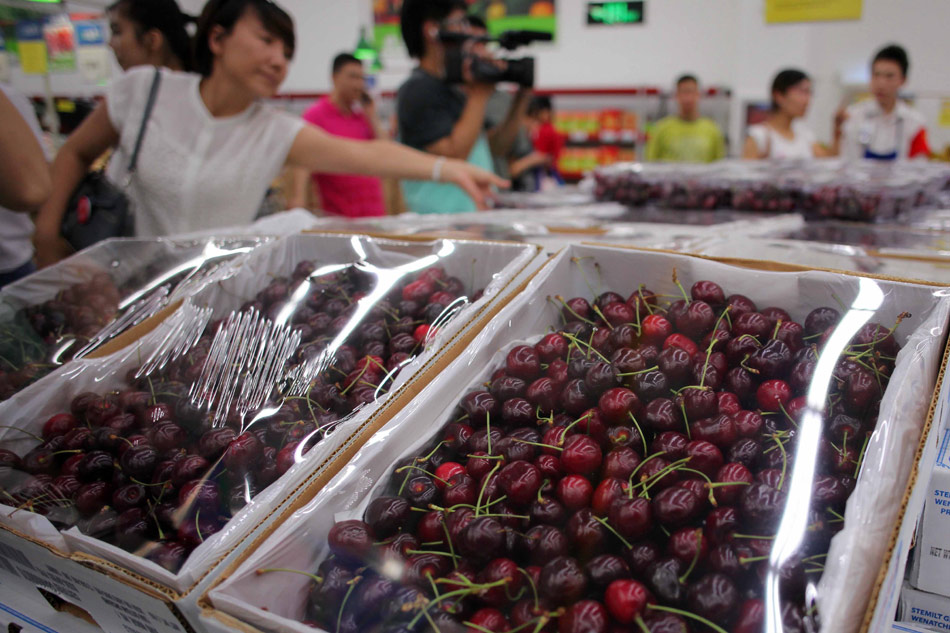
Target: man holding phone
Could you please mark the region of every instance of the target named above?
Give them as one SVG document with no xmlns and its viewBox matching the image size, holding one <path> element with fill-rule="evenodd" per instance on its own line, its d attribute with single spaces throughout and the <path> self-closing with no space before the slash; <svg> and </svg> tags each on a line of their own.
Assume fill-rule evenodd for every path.
<svg viewBox="0 0 950 633">
<path fill-rule="evenodd" d="M 341 53 L 335 57 L 332 67 L 333 91 L 315 103 L 304 113 L 303 118 L 309 123 L 315 125 L 336 136 L 367 141 L 386 136 L 376 116 L 375 105 L 365 90 L 365 77 L 362 63 L 350 53 Z M 330 214 L 348 217 L 376 217 L 386 215 L 381 179 L 373 177 L 355 175 L 310 173 L 298 169 L 294 175 L 293 194 L 288 204 L 291 208 L 308 207 L 307 187 L 312 186 L 314 199 L 318 208 Z"/>
</svg>

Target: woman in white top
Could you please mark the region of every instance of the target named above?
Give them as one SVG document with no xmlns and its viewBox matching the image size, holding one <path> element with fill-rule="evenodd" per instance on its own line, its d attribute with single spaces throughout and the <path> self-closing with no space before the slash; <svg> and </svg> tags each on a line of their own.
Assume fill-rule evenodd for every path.
<svg viewBox="0 0 950 633">
<path fill-rule="evenodd" d="M 144 238 L 247 224 L 254 219 L 267 188 L 286 163 L 316 173 L 354 173 L 420 180 L 440 180 L 458 185 L 480 203 L 491 186 L 506 186 L 506 181 L 462 161 L 441 159 L 388 141 L 354 141 L 331 136 L 296 117 L 265 104 L 263 100 L 274 96 L 285 78 L 295 45 L 294 23 L 289 15 L 269 0 L 210 0 L 200 15 L 194 59 L 199 75 L 162 70 L 156 105 L 150 118 L 137 170 L 127 191 L 135 211 L 136 234 Z M 37 218 L 36 239 L 38 264 L 47 266 L 66 255 L 58 234 L 69 197 L 94 159 L 113 146 L 124 156 L 131 155 L 155 73 L 155 68 L 135 68 L 112 83 L 104 103 L 91 114 L 62 147 L 53 165 L 53 194 Z M 112 160 L 109 176 L 119 185 L 127 180 L 125 160 Z"/>
<path fill-rule="evenodd" d="M 833 155 L 818 143 L 814 134 L 801 120 L 806 114 L 812 94 L 812 82 L 804 72 L 793 69 L 787 69 L 778 73 L 773 82 L 771 91 L 772 99 L 772 111 L 765 123 L 750 126 L 743 150 L 743 159 L 805 159 Z"/>
</svg>

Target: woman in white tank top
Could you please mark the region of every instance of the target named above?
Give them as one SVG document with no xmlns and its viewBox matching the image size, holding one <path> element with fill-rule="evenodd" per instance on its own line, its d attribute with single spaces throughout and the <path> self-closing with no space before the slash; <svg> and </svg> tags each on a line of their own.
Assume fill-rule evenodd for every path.
<svg viewBox="0 0 950 633">
<path fill-rule="evenodd" d="M 805 159 L 833 155 L 829 151 L 818 143 L 814 134 L 801 120 L 805 115 L 810 102 L 812 91 L 811 79 L 803 72 L 793 69 L 786 69 L 777 74 L 772 85 L 772 111 L 765 123 L 750 126 L 743 153 L 744 159 Z"/>
</svg>

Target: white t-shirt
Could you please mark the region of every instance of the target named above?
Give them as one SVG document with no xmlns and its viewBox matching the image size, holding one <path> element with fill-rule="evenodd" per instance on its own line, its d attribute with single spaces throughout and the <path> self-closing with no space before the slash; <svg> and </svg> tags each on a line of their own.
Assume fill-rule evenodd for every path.
<svg viewBox="0 0 950 633">
<path fill-rule="evenodd" d="M 33 257 L 32 235 L 34 230 L 34 226 L 29 214 L 16 212 L 0 207 L 0 272 L 10 272 L 26 264 Z M 0 89 L 24 118 L 40 144 L 43 145 L 42 133 L 34 110 L 28 99 L 23 95 L 7 86 L 0 84 Z"/>
<path fill-rule="evenodd" d="M 926 132 L 924 116 L 902 101 L 898 101 L 893 111 L 886 115 L 875 99 L 869 99 L 852 105 L 847 109 L 848 118 L 843 127 L 843 156 L 850 159 L 873 158 L 885 158 L 906 159 L 916 146 L 915 142 L 922 136 L 926 145 Z"/>
<path fill-rule="evenodd" d="M 162 81 L 128 194 L 134 208 L 137 237 L 156 237 L 247 224 L 254 220 L 270 184 L 280 172 L 294 140 L 304 124 L 302 120 L 261 102 L 256 103 L 239 115 L 216 119 L 208 111 L 199 94 L 200 75 L 162 70 Z M 107 94 L 106 105 L 110 120 L 120 136 L 119 148 L 110 162 L 108 174 L 111 181 L 121 186 L 127 180 L 127 170 L 154 77 L 154 67 L 134 68 L 113 82 Z"/>
<path fill-rule="evenodd" d="M 773 128 L 765 124 L 758 124 L 749 127 L 748 134 L 755 142 L 760 154 L 768 152 L 765 158 L 772 159 L 806 159 L 814 157 L 814 146 L 816 139 L 815 134 L 797 119 L 792 124 L 793 139 L 789 139 L 779 133 Z"/>
</svg>

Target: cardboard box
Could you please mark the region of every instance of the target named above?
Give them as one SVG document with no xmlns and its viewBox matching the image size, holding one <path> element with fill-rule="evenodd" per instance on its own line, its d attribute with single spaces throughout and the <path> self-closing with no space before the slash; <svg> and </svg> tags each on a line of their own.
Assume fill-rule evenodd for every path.
<svg viewBox="0 0 950 633">
<path fill-rule="evenodd" d="M 891 625 L 890 633 L 929 633 L 929 629 L 924 629 L 910 623 L 904 622 L 896 622 Z"/>
<path fill-rule="evenodd" d="M 624 287 L 636 281 L 656 281 L 662 293 L 671 268 L 676 266 L 682 279 L 714 278 L 732 292 L 745 292 L 762 304 L 782 305 L 797 313 L 815 306 L 819 283 L 845 288 L 857 285 L 871 293 L 876 284 L 855 281 L 852 274 L 833 277 L 803 267 L 759 261 L 714 259 L 663 252 L 646 253 L 646 249 L 599 248 L 575 245 L 554 259 L 519 298 L 513 302 L 482 332 L 473 347 L 371 441 L 365 445 L 345 470 L 305 507 L 273 530 L 265 531 L 221 575 L 218 584 L 202 599 L 208 630 L 277 631 L 302 631 L 299 596 L 305 595 L 307 578 L 292 573 L 285 579 L 268 579 L 255 573 L 257 569 L 277 567 L 312 570 L 325 555 L 325 537 L 335 519 L 358 517 L 374 486 L 384 477 L 392 461 L 425 443 L 433 429 L 455 406 L 463 385 L 479 381 L 511 342 L 543 332 L 549 326 L 547 297 L 589 294 L 588 279 L 570 274 L 571 262 L 594 260 L 601 264 L 596 274 L 587 274 L 605 288 Z M 862 484 L 855 494 L 863 501 L 861 512 L 847 538 L 860 542 L 846 548 L 837 571 L 835 589 L 851 601 L 847 628 L 829 629 L 837 632 L 856 629 L 885 551 L 885 544 L 911 473 L 933 415 L 933 385 L 946 362 L 945 349 L 946 313 L 940 310 L 931 326 L 918 330 L 907 344 L 911 350 L 921 343 L 930 350 L 922 356 L 907 355 L 907 369 L 923 379 L 907 377 L 906 385 L 924 389 L 915 393 L 896 388 L 889 406 L 888 425 L 896 431 L 879 434 L 882 445 L 869 448 L 894 467 L 887 472 L 862 471 Z M 884 311 L 914 302 L 923 313 L 923 303 L 905 283 L 881 284 L 889 299 Z M 902 324 L 908 334 L 921 324 Z M 879 316 L 884 322 L 895 315 Z"/>
<path fill-rule="evenodd" d="M 944 429 L 939 451 L 933 468 L 917 533 L 917 544 L 913 557 L 910 578 L 910 584 L 917 589 L 934 594 L 950 596 L 950 429 Z"/>
<path fill-rule="evenodd" d="M 950 631 L 950 598 L 922 591 L 917 590 L 905 584 L 901 594 L 899 616 L 900 620 L 922 628 L 927 631 Z"/>
<path fill-rule="evenodd" d="M 242 553 L 247 541 L 255 534 L 307 502 L 336 471 L 343 466 L 357 449 L 416 395 L 422 386 L 435 378 L 500 310 L 517 295 L 542 264 L 537 259 L 540 248 L 529 245 L 503 245 L 514 252 L 503 273 L 497 260 L 485 284 L 492 289 L 450 328 L 446 327 L 429 354 L 419 357 L 420 362 L 402 386 L 396 387 L 376 409 L 361 417 L 345 436 L 341 433 L 329 454 L 313 460 L 269 502 L 261 506 L 262 512 L 236 526 L 229 541 L 207 552 L 207 559 L 186 587 L 174 587 L 163 584 L 139 569 L 145 563 L 144 559 L 125 561 L 131 556 L 99 541 L 94 548 L 76 548 L 80 535 L 66 540 L 71 547 L 57 547 L 35 535 L 31 529 L 45 518 L 21 511 L 19 523 L 0 524 L 0 580 L 16 583 L 21 592 L 36 594 L 40 588 L 54 593 L 61 599 L 88 613 L 106 631 L 128 631 L 132 633 L 187 633 L 203 630 L 198 620 L 197 598 L 216 577 L 215 570 Z M 40 565 L 41 573 L 22 565 L 15 552 L 23 552 L 33 566 Z M 429 240 L 399 238 L 394 247 L 406 246 Z M 4 552 L 17 560 L 4 566 Z M 140 621 L 142 628 L 129 624 L 130 619 Z"/>
</svg>

